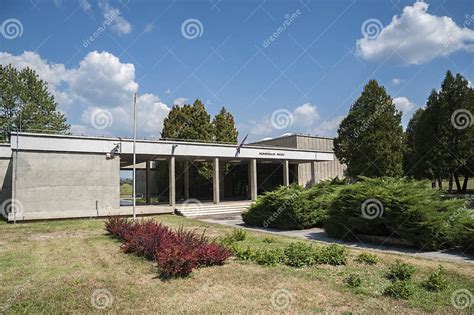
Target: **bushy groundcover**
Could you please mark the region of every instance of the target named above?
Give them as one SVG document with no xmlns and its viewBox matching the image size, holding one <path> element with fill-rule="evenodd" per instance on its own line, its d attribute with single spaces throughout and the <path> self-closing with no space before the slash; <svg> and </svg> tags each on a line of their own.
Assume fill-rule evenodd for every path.
<svg viewBox="0 0 474 315">
<path fill-rule="evenodd" d="M 414 181 L 406 179 L 382 178 L 371 179 L 367 178 L 361 178 L 357 183 L 345 186 L 332 201 L 328 210 L 328 218 L 324 226 L 327 233 L 338 238 L 351 239 L 358 234 L 362 234 L 397 237 L 412 242 L 420 249 L 431 250 L 449 247 L 459 244 L 468 237 L 460 235 L 466 228 L 465 222 L 472 222 L 468 210 L 464 208 L 464 201 L 460 199 L 445 200 L 439 191 L 432 189 L 425 181 Z"/>
<path fill-rule="evenodd" d="M 152 220 L 132 221 L 125 218 L 115 217 L 109 217 L 105 224 L 105 229 L 112 235 L 118 239 L 123 243 L 121 247 L 124 252 L 131 253 L 156 261 L 159 269 L 164 277 L 188 276 L 194 268 L 206 266 L 221 265 L 230 257 L 231 252 L 221 245 L 211 241 L 204 234 L 198 234 L 194 231 L 189 231 L 185 230 L 181 227 L 176 230 L 173 230 L 166 226 Z"/>
<path fill-rule="evenodd" d="M 462 199 L 444 199 L 440 191 L 431 188 L 428 182 L 393 178 L 359 178 L 355 184 L 345 184 L 343 180 L 324 181 L 308 189 L 296 185 L 281 187 L 274 191 L 268 192 L 259 198 L 242 217 L 245 224 L 283 229 L 304 229 L 322 225 L 329 235 L 342 239 L 352 239 L 358 234 L 389 236 L 402 239 L 413 243 L 420 249 L 431 250 L 459 246 L 469 252 L 474 252 L 474 220 L 466 208 Z"/>
<path fill-rule="evenodd" d="M 335 179 L 330 181 L 322 181 L 308 190 L 298 185 L 282 186 L 273 191 L 267 192 L 258 198 L 248 211 L 242 214 L 243 221 L 247 224 L 255 226 L 261 226 L 282 229 L 304 229 L 316 226 L 322 226 L 327 218 L 327 208 L 339 189 L 343 188 L 344 180 Z"/>
</svg>

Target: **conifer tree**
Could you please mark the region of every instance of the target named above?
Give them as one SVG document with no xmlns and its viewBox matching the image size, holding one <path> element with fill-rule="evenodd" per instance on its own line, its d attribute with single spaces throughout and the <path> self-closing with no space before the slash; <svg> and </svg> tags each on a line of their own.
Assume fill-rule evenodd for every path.
<svg viewBox="0 0 474 315">
<path fill-rule="evenodd" d="M 347 165 L 346 175 L 352 178 L 362 175 L 369 177 L 391 176 L 395 177 L 402 176 L 403 170 L 404 137 L 401 122 L 401 113 L 395 107 L 391 98 L 386 92 L 384 87 L 379 85 L 376 80 L 370 80 L 364 89 L 361 95 L 351 107 L 348 115 L 341 123 L 338 130 L 338 135 L 334 142 L 334 151 L 339 160 Z"/>
</svg>

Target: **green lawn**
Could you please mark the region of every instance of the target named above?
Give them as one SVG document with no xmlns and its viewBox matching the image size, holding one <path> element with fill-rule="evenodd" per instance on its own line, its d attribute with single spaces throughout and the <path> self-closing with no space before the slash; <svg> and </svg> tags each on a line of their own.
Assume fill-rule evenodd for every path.
<svg viewBox="0 0 474 315">
<path fill-rule="evenodd" d="M 131 185 L 127 183 L 123 183 L 125 184 L 121 184 L 120 189 L 120 194 L 123 195 L 132 195 L 132 191 L 133 189 L 132 185 Z"/>
<path fill-rule="evenodd" d="M 467 263 L 441 263 L 446 269 L 450 279 L 450 287 L 443 293 L 428 293 L 418 286 L 428 273 L 437 268 L 439 262 L 406 256 L 376 253 L 382 261 L 373 267 L 354 262 L 359 250 L 351 250 L 351 257 L 347 266 L 329 266 L 323 265 L 298 269 L 285 266 L 265 267 L 232 259 L 223 266 L 196 269 L 189 278 L 166 280 L 160 280 L 153 262 L 120 252 L 120 243 L 107 235 L 103 229 L 103 219 L 73 220 L 26 223 L 14 225 L 0 221 L 0 313 L 76 313 L 103 312 L 122 313 L 126 312 L 147 313 L 153 312 L 174 313 L 237 313 L 271 313 L 279 311 L 290 313 L 316 313 L 320 312 L 337 313 L 418 313 L 422 312 L 453 313 L 459 312 L 451 304 L 451 294 L 458 289 L 467 289 L 474 294 L 474 265 Z M 415 280 L 417 288 L 414 296 L 408 300 L 398 300 L 382 296 L 383 289 L 390 283 L 382 277 L 388 265 L 398 258 L 415 265 L 419 270 Z M 169 226 L 205 230 L 210 237 L 222 236 L 231 231 L 230 227 L 209 224 L 172 215 L 155 217 Z M 288 237 L 272 236 L 273 242 L 268 243 L 268 234 L 247 231 L 247 238 L 242 242 L 242 246 L 265 247 L 281 247 L 296 240 Z M 345 286 L 344 279 L 353 272 L 362 276 L 362 287 L 355 289 Z M 106 310 L 98 310 L 93 304 L 105 303 Z M 104 299 L 94 299 L 102 293 L 106 294 Z M 464 310 L 467 314 L 473 311 L 472 307 Z M 276 295 L 282 299 L 275 300 Z"/>
</svg>

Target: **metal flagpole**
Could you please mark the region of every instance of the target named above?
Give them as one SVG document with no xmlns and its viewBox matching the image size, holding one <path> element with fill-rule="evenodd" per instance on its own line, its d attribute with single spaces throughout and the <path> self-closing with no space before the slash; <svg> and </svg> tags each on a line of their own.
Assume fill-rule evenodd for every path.
<svg viewBox="0 0 474 315">
<path fill-rule="evenodd" d="M 134 127 L 133 134 L 133 186 L 133 197 L 132 195 L 133 203 L 133 220 L 137 219 L 136 218 L 136 134 L 137 130 L 136 111 L 136 103 L 137 93 L 134 94 L 133 103 L 133 129 Z"/>
</svg>

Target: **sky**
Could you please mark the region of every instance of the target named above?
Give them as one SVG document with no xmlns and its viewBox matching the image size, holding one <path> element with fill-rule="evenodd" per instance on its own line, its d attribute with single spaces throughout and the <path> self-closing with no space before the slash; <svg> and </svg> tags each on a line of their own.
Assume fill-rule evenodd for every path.
<svg viewBox="0 0 474 315">
<path fill-rule="evenodd" d="M 1 0 L 0 5 L 0 65 L 10 64 L 19 69 L 31 66 L 48 85 L 48 89 L 55 96 L 59 110 L 65 113 L 74 134 L 130 137 L 133 129 L 133 94 L 137 92 L 138 138 L 158 138 L 165 118 L 173 105 L 180 106 L 200 98 L 211 115 L 215 115 L 223 105 L 234 115 L 240 139 L 249 133 L 249 141 L 290 133 L 300 133 L 331 137 L 336 135 L 339 122 L 344 118 L 368 81 L 374 79 L 384 86 L 403 115 L 402 120 L 405 127 L 415 109 L 424 106 L 431 90 L 439 88 L 447 70 L 460 74 L 474 83 L 474 7 L 471 0 L 438 1 L 366 0 L 254 0 L 196 0 L 192 1 L 160 0 Z"/>
</svg>

